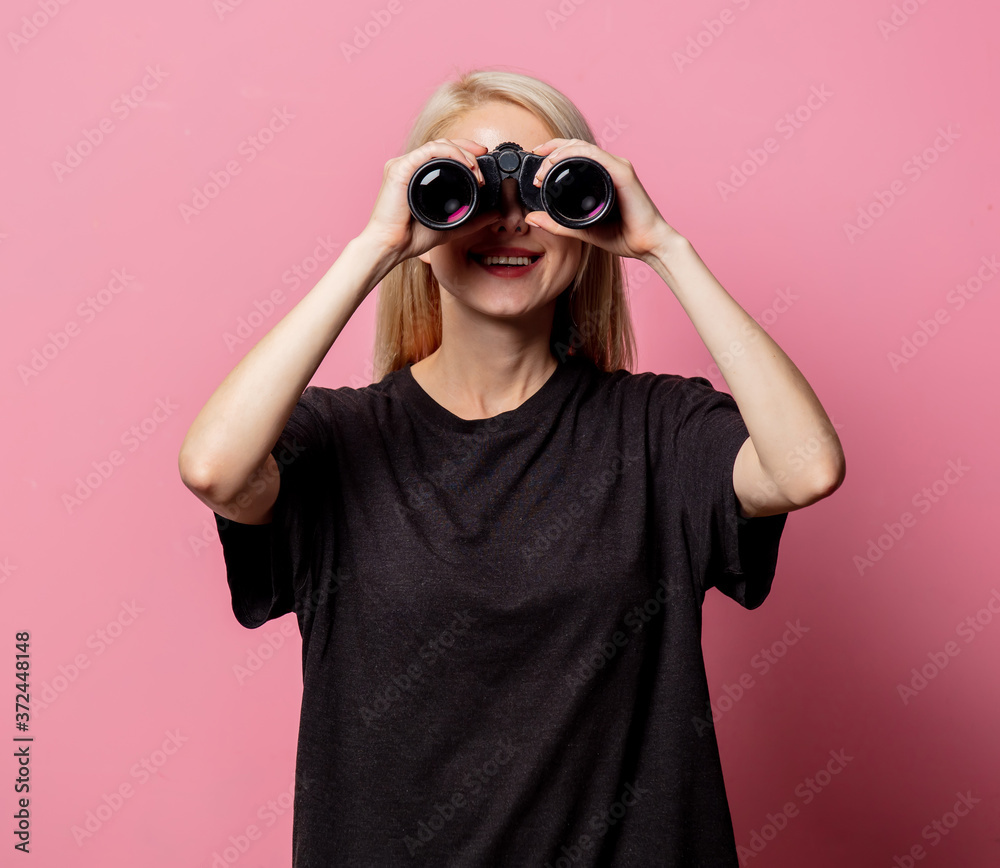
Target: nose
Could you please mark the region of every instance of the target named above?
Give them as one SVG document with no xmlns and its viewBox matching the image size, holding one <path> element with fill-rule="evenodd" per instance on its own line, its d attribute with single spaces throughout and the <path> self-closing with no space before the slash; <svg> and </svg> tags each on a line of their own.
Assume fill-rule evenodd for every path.
<svg viewBox="0 0 1000 868">
<path fill-rule="evenodd" d="M 499 199 L 497 209 L 501 219 L 490 226 L 494 231 L 500 233 L 524 233 L 527 229 L 527 225 L 524 221 L 524 217 L 527 212 L 520 200 L 518 193 L 517 182 L 514 178 L 506 178 L 501 182 Z"/>
</svg>

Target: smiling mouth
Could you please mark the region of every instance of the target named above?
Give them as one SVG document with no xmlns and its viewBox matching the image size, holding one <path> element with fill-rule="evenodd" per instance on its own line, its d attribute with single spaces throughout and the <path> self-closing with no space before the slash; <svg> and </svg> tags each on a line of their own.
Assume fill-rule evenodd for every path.
<svg viewBox="0 0 1000 868">
<path fill-rule="evenodd" d="M 544 254 L 529 256 L 506 256 L 474 254 L 470 253 L 469 256 L 476 265 L 492 276 L 502 279 L 516 279 L 530 274 L 534 269 Z"/>
<path fill-rule="evenodd" d="M 477 263 L 486 267 L 523 267 L 532 265 L 540 259 L 542 255 L 528 256 L 500 256 L 476 254 L 470 253 L 470 257 Z"/>
</svg>

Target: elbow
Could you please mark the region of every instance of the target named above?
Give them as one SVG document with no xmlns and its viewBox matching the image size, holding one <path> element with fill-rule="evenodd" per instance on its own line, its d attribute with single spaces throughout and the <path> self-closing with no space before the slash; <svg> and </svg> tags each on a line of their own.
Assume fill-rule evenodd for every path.
<svg viewBox="0 0 1000 868">
<path fill-rule="evenodd" d="M 842 453 L 838 457 L 834 457 L 820 465 L 816 465 L 808 478 L 800 478 L 795 486 L 786 486 L 782 491 L 783 496 L 793 509 L 797 510 L 811 505 L 832 495 L 840 486 L 845 478 L 846 466 Z"/>
<path fill-rule="evenodd" d="M 199 494 L 206 494 L 213 490 L 214 486 L 207 465 L 203 462 L 197 462 L 193 460 L 182 450 L 178 457 L 178 469 L 181 480 L 188 489 Z"/>
<path fill-rule="evenodd" d="M 830 496 L 842 485 L 846 475 L 846 463 L 842 450 L 825 463 L 822 472 L 818 472 L 811 488 L 811 495 L 807 504 L 814 503 Z"/>
<path fill-rule="evenodd" d="M 846 476 L 846 459 L 842 449 L 838 449 L 831 461 L 826 479 L 825 496 L 829 496 L 841 486 Z"/>
</svg>

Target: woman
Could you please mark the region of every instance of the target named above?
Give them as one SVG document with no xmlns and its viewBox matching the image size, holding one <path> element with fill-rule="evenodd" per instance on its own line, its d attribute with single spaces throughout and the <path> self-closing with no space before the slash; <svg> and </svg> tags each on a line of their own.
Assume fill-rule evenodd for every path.
<svg viewBox="0 0 1000 868">
<path fill-rule="evenodd" d="M 232 371 L 193 422 L 179 456 L 182 479 L 215 512 L 236 616 L 248 628 L 295 611 L 303 641 L 303 688 L 293 826 L 294 866 L 737 866 L 736 847 L 711 717 L 701 644 L 701 604 L 712 585 L 750 609 L 769 594 L 786 514 L 831 494 L 845 476 L 841 445 L 818 399 L 792 362 L 715 280 L 692 247 L 658 212 L 628 162 L 597 147 L 588 124 L 566 97 L 537 78 L 480 70 L 442 86 L 424 106 L 402 156 L 389 160 L 370 221 L 313 289 Z M 507 141 L 546 156 L 540 177 L 569 155 L 601 161 L 614 180 L 620 219 L 581 230 L 564 229 L 542 211 L 526 213 L 511 180 L 503 183 L 501 207 L 451 231 L 432 231 L 410 218 L 405 189 L 415 169 L 434 156 L 468 162 Z M 676 296 L 726 377 L 732 397 L 700 378 L 629 372 L 633 344 L 620 261 L 625 255 L 646 261 Z M 306 386 L 354 310 L 380 281 L 374 384 L 361 389 Z M 483 259 L 508 248 L 534 260 L 530 267 L 503 271 Z"/>
</svg>

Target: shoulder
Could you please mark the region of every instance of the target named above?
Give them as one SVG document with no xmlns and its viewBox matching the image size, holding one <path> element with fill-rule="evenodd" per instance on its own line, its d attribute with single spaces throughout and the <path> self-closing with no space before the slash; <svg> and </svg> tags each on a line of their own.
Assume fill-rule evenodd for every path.
<svg viewBox="0 0 1000 868">
<path fill-rule="evenodd" d="M 590 359 L 582 363 L 588 370 L 588 386 L 592 391 L 621 402 L 660 409 L 680 409 L 686 405 L 723 400 L 733 400 L 728 393 L 717 390 L 709 380 L 700 376 L 689 377 L 674 373 L 665 373 L 646 371 L 634 373 L 624 369 L 603 372 Z"/>
<path fill-rule="evenodd" d="M 380 381 L 366 385 L 341 386 L 310 385 L 305 388 L 293 412 L 293 416 L 307 418 L 313 424 L 326 428 L 340 428 L 342 423 L 353 429 L 364 426 L 367 420 L 374 426 L 391 414 L 390 406 L 401 398 L 399 386 L 401 370 L 396 370 L 384 376 Z"/>
<path fill-rule="evenodd" d="M 300 398 L 300 402 L 311 409 L 331 411 L 357 409 L 383 399 L 391 393 L 400 374 L 398 370 L 386 375 L 381 381 L 367 385 L 337 386 L 310 385 L 306 387 Z"/>
</svg>

